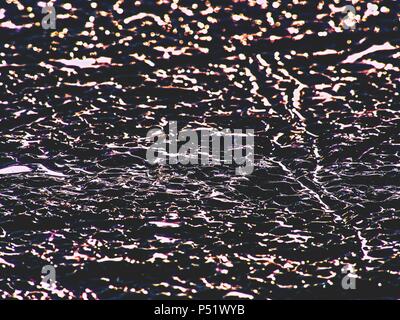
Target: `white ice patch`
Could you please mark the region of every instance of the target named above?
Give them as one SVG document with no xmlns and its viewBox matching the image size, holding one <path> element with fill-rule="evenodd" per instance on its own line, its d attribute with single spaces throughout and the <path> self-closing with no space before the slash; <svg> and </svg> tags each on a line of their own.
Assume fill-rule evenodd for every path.
<svg viewBox="0 0 400 320">
<path fill-rule="evenodd" d="M 170 227 L 175 228 L 179 227 L 179 224 L 178 223 L 174 223 L 159 221 L 152 221 L 148 223 L 151 224 L 152 224 L 162 228 L 163 227 Z"/>
<path fill-rule="evenodd" d="M 228 293 L 224 296 L 227 297 L 232 297 L 244 299 L 254 299 L 254 297 L 252 295 L 243 293 L 242 292 L 232 291 Z"/>
<path fill-rule="evenodd" d="M 0 174 L 14 174 L 31 172 L 32 170 L 32 169 L 26 166 L 14 165 L 8 167 L 0 169 Z"/>
<path fill-rule="evenodd" d="M 44 166 L 45 165 L 40 164 L 39 163 L 38 168 L 46 174 L 48 175 L 61 177 L 65 177 L 66 176 L 62 173 L 55 171 L 49 169 Z"/>
<path fill-rule="evenodd" d="M 371 53 L 373 53 L 378 51 L 389 50 L 393 50 L 397 49 L 396 47 L 392 45 L 388 42 L 383 43 L 385 44 L 379 45 L 373 45 L 367 49 L 363 51 L 356 53 L 353 54 L 347 57 L 342 63 L 353 63 L 359 59 Z"/>
</svg>

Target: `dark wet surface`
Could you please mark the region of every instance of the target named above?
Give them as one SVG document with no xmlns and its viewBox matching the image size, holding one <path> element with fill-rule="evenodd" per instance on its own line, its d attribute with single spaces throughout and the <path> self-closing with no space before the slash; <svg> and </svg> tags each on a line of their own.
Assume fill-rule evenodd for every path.
<svg viewBox="0 0 400 320">
<path fill-rule="evenodd" d="M 284 1 L 263 5 L 261 1 L 213 1 L 200 3 L 160 1 L 98 1 L 97 7 L 89 1 L 71 1 L 72 9 L 55 4 L 58 16 L 56 30 L 42 30 L 40 23 L 43 16 L 35 1 L 2 1 L 0 14 L 0 298 L 235 298 L 399 298 L 400 259 L 399 64 L 399 1 L 359 1 L 357 5 L 358 21 L 355 30 L 342 30 L 340 22 L 344 14 L 329 6 L 330 2 Z M 236 176 L 233 166 L 150 166 L 146 161 L 146 132 L 156 126 L 165 128 L 171 120 L 177 120 L 180 127 L 200 127 L 255 129 L 255 171 L 249 176 Z M 40 285 L 41 268 L 49 263 L 57 267 L 57 289 L 46 290 Z M 354 265 L 358 277 L 356 290 L 343 290 L 341 268 L 347 264 Z M 336 8 L 349 3 L 337 1 Z"/>
</svg>

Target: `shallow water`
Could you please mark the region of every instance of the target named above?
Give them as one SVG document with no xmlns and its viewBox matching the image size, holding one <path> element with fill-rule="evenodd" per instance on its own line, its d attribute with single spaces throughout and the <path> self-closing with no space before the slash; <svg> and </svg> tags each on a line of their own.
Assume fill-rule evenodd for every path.
<svg viewBox="0 0 400 320">
<path fill-rule="evenodd" d="M 399 72 L 399 1 L 357 1 L 358 21 L 354 30 L 344 30 L 339 26 L 344 14 L 336 11 L 329 0 L 313 4 L 303 1 L 210 1 L 194 4 L 190 1 L 100 1 L 94 2 L 80 0 L 57 6 L 57 30 L 42 30 L 40 23 L 43 15 L 36 1 L 2 1 L 0 14 L 0 298 L 137 298 L 144 299 L 155 298 L 399 298 L 400 273 Z M 177 165 L 151 166 L 146 161 L 146 133 L 150 128 L 161 127 L 175 119 L 181 127 L 201 127 L 254 129 L 256 161 L 253 174 L 243 177 L 235 175 L 233 166 L 193 166 Z M 40 285 L 42 267 L 48 263 L 57 267 L 56 289 L 47 290 Z M 345 264 L 354 265 L 357 276 L 357 290 L 342 290 L 342 268 Z M 336 8 L 349 3 L 339 0 Z M 373 12 L 375 2 L 380 12 Z"/>
</svg>

